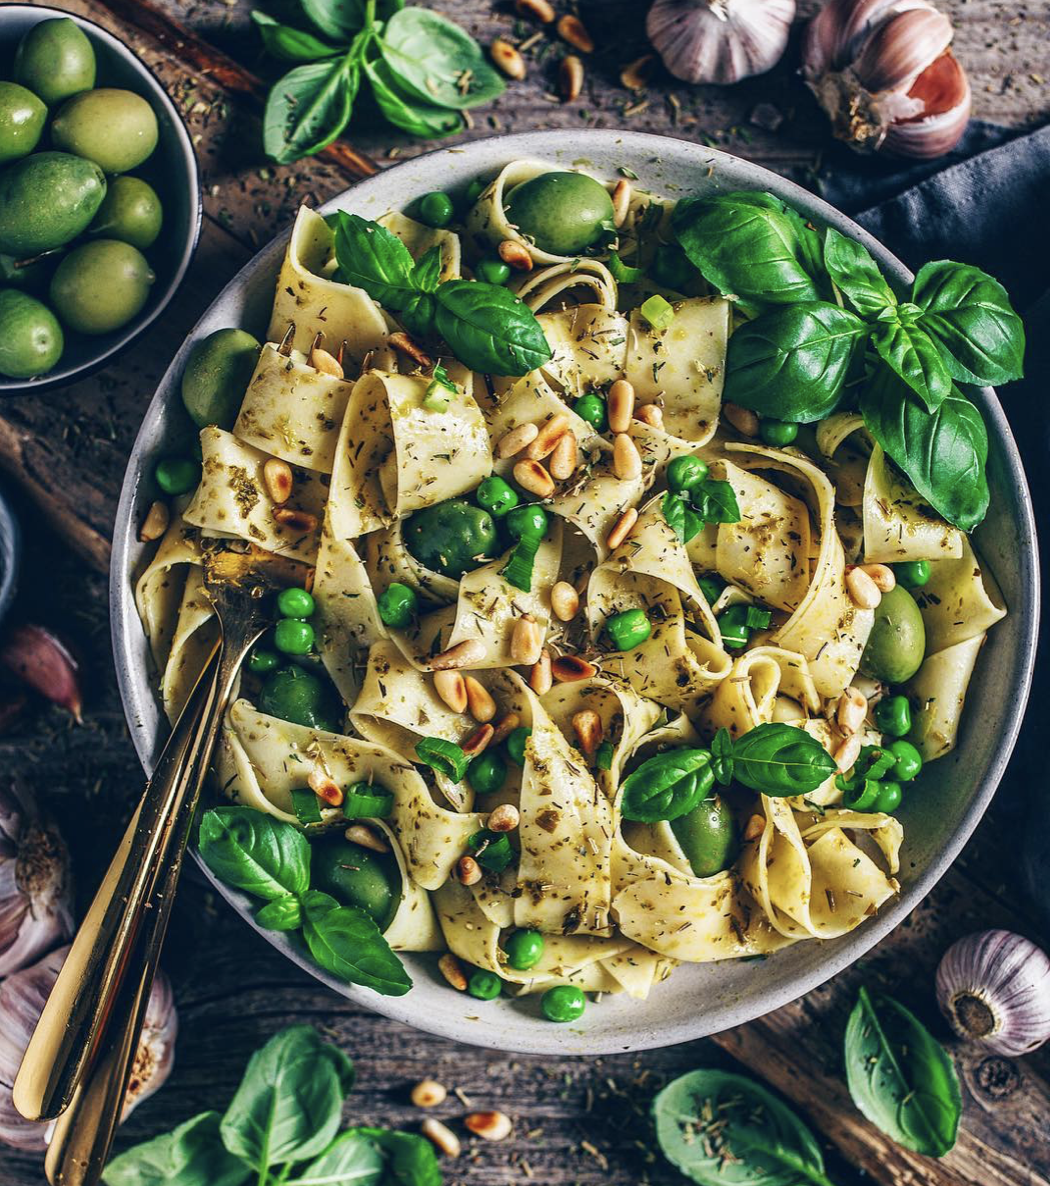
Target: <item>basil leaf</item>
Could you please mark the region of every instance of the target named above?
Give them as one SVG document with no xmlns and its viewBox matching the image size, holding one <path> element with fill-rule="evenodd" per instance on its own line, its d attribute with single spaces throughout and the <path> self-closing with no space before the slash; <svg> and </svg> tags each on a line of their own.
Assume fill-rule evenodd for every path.
<svg viewBox="0 0 1050 1186">
<path fill-rule="evenodd" d="M 683 543 L 688 542 L 686 517 L 688 508 L 682 494 L 669 490 L 664 494 L 661 504 L 662 512 L 665 520 L 674 532 L 679 541 Z"/>
<path fill-rule="evenodd" d="M 548 362 L 552 353 L 536 316 L 521 300 L 504 287 L 478 281 L 450 280 L 441 284 L 435 292 L 436 307 L 435 328 L 448 344 L 457 359 L 472 370 L 499 376 L 521 376 Z"/>
<path fill-rule="evenodd" d="M 337 59 L 297 67 L 276 82 L 267 96 L 263 124 L 264 150 L 274 161 L 284 164 L 317 153 L 337 138 L 349 120 L 360 79 L 360 71 L 348 53 Z"/>
<path fill-rule="evenodd" d="M 836 762 L 819 741 L 799 728 L 787 724 L 775 722 L 762 724 L 738 737 L 733 744 L 733 774 L 735 779 L 751 789 L 772 797 L 790 797 L 811 792 L 836 773 Z"/>
<path fill-rule="evenodd" d="M 870 318 L 884 309 L 897 305 L 897 297 L 881 273 L 875 260 L 861 243 L 848 238 L 832 228 L 827 228 L 824 242 L 824 264 L 832 280 L 861 316 Z"/>
<path fill-rule="evenodd" d="M 872 337 L 876 351 L 891 369 L 904 380 L 932 413 L 951 391 L 952 381 L 939 349 L 927 333 L 917 326 L 909 326 L 897 322 L 879 324 Z"/>
<path fill-rule="evenodd" d="M 711 755 L 707 750 L 682 747 L 656 755 L 644 762 L 625 779 L 622 784 L 621 813 L 625 819 L 648 823 L 673 820 L 688 813 L 704 799 L 713 786 L 714 778 L 711 768 Z"/>
<path fill-rule="evenodd" d="M 344 53 L 340 47 L 329 45 L 308 32 L 284 25 L 262 12 L 253 9 L 251 16 L 259 30 L 265 50 L 277 58 L 289 61 L 312 62 Z"/>
<path fill-rule="evenodd" d="M 321 891 L 311 890 L 302 895 L 303 921 L 303 934 L 312 957 L 325 970 L 344 981 L 370 988 L 383 995 L 399 996 L 411 990 L 412 982 L 400 960 L 392 951 L 371 917 L 360 908 L 339 905 L 335 899 Z"/>
<path fill-rule="evenodd" d="M 862 391 L 859 405 L 869 431 L 917 490 L 944 519 L 965 531 L 971 531 L 984 517 L 990 500 L 985 467 L 988 445 L 987 432 L 979 411 L 956 390 L 932 413 L 927 411 L 910 396 L 908 387 L 891 371 L 881 366 Z"/>
<path fill-rule="evenodd" d="M 366 25 L 366 0 L 300 0 L 302 9 L 307 18 L 322 32 L 333 39 L 348 41 Z M 378 0 L 376 19 L 383 20 L 403 7 L 404 0 Z"/>
<path fill-rule="evenodd" d="M 489 101 L 503 93 L 505 85 L 501 76 L 489 63 L 477 42 L 459 26 L 427 9 L 410 7 L 397 13 L 386 23 L 379 40 L 380 50 L 395 76 L 400 89 L 425 103 L 456 110 L 467 109 Z"/>
<path fill-rule="evenodd" d="M 772 304 L 791 304 L 818 300 L 821 295 L 811 271 L 816 247 L 806 239 L 816 234 L 804 226 L 800 217 L 769 194 L 732 193 L 712 198 L 692 198 L 677 202 L 672 219 L 673 230 L 688 258 L 722 294 L 737 296 L 743 309 L 752 312 Z"/>
<path fill-rule="evenodd" d="M 439 285 L 442 262 L 442 250 L 440 245 L 434 244 L 415 264 L 412 271 L 412 279 L 421 293 L 433 294 Z"/>
<path fill-rule="evenodd" d="M 299 929 L 302 924 L 302 913 L 298 898 L 292 894 L 272 901 L 255 911 L 255 922 L 264 929 L 280 931 L 291 931 Z"/>
<path fill-rule="evenodd" d="M 198 843 L 200 855 L 210 870 L 221 880 L 243 891 L 271 901 L 303 893 L 309 884 L 310 862 L 310 845 L 300 831 L 290 824 L 248 807 L 226 806 L 207 811 L 201 820 Z"/>
<path fill-rule="evenodd" d="M 976 267 L 948 261 L 927 263 L 918 273 L 913 288 L 913 300 L 923 311 L 920 324 L 944 351 L 946 365 L 952 377 L 958 381 L 982 384 L 997 384 L 1022 377 L 1025 340 L 1023 324 L 1013 308 L 1005 288 L 995 279 Z"/>
<path fill-rule="evenodd" d="M 699 1069 L 675 1079 L 656 1096 L 652 1108 L 658 1142 L 665 1157 L 694 1183 L 707 1186 L 829 1186 L 820 1148 L 809 1129 L 794 1112 L 762 1086 L 747 1077 L 715 1069 Z"/>
<path fill-rule="evenodd" d="M 734 768 L 733 757 L 733 740 L 728 728 L 722 727 L 717 730 L 711 744 L 712 762 L 712 771 L 715 779 L 723 786 L 727 786 L 732 782 Z"/>
<path fill-rule="evenodd" d="M 463 119 L 457 112 L 422 102 L 414 96 L 401 90 L 397 83 L 397 77 L 384 59 L 365 61 L 363 66 L 372 88 L 373 95 L 381 113 L 389 123 L 411 134 L 425 138 L 438 138 L 453 134 L 463 129 Z"/>
<path fill-rule="evenodd" d="M 414 279 L 415 263 L 406 245 L 387 228 L 354 214 L 338 211 L 335 226 L 335 249 L 340 281 L 364 289 L 373 300 L 392 311 L 402 311 L 418 298 L 420 291 Z"/>
<path fill-rule="evenodd" d="M 333 1186 L 382 1186 L 385 1178 L 386 1160 L 379 1148 L 359 1130 L 349 1130 L 336 1137 L 328 1148 L 310 1164 L 299 1168 L 295 1175 L 285 1182 L 283 1186 L 318 1186 L 322 1183 L 329 1183 Z"/>
<path fill-rule="evenodd" d="M 242 1186 L 252 1172 L 250 1166 L 226 1150 L 220 1137 L 218 1112 L 208 1111 L 190 1119 L 170 1132 L 134 1146 L 112 1160 L 102 1172 L 102 1180 L 109 1186 Z"/>
<path fill-rule="evenodd" d="M 342 1103 L 354 1084 L 353 1063 L 337 1047 L 324 1043 L 312 1025 L 297 1025 L 280 1032 L 252 1056 L 238 1089 L 220 1124 L 221 1138 L 228 1152 L 241 1159 L 260 1175 L 271 1165 L 317 1157 L 330 1145 L 340 1126 Z"/>
<path fill-rule="evenodd" d="M 961 1110 L 961 1093 L 954 1065 L 941 1045 L 909 1010 L 888 995 L 870 994 L 863 986 L 845 1032 L 844 1052 L 848 1085 L 853 1101 L 866 1118 L 895 1141 L 914 1152 L 940 1158 L 955 1145 Z"/>
<path fill-rule="evenodd" d="M 741 514 L 734 490 L 728 481 L 707 478 L 690 492 L 691 501 L 701 524 L 726 523 L 740 522 Z"/>
<path fill-rule="evenodd" d="M 771 309 L 735 330 L 729 340 L 724 399 L 776 419 L 806 423 L 825 418 L 838 404 L 857 346 L 868 330 L 858 316 L 831 303 L 810 301 Z"/>
<path fill-rule="evenodd" d="M 426 1138 L 415 1134 L 369 1127 L 360 1127 L 348 1130 L 347 1136 L 351 1135 L 369 1140 L 388 1156 L 389 1186 L 442 1186 L 443 1179 L 434 1147 Z"/>
</svg>

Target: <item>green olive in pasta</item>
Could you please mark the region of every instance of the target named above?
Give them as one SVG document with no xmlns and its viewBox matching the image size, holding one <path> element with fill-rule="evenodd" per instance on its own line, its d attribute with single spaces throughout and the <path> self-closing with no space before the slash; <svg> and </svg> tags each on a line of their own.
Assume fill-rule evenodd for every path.
<svg viewBox="0 0 1050 1186">
<path fill-rule="evenodd" d="M 0 81 L 0 164 L 26 156 L 35 148 L 43 130 L 47 114 L 46 106 L 35 94 L 19 84 L 8 81 Z"/>
<path fill-rule="evenodd" d="M 64 103 L 51 123 L 51 139 L 56 147 L 95 162 L 108 174 L 123 173 L 140 165 L 151 155 L 158 141 L 158 124 L 156 116 L 148 101 L 132 91 L 115 88 L 98 88 L 73 96 Z"/>
<path fill-rule="evenodd" d="M 70 96 L 95 86 L 96 60 L 91 42 L 78 25 L 70 18 L 58 18 L 37 23 L 22 37 L 15 54 L 13 76 L 16 81 L 31 90 L 50 106 Z"/>
<path fill-rule="evenodd" d="M 597 181 L 583 174 L 568 172 L 546 172 L 517 186 L 510 192 L 505 208 L 509 221 L 540 250 L 554 254 L 569 255 L 580 252 L 595 243 L 607 226 L 611 226 L 614 215 L 611 198 L 606 188 Z"/>
<path fill-rule="evenodd" d="M 241 329 L 225 328 L 213 332 L 193 346 L 182 378 L 181 393 L 184 406 L 196 425 L 201 428 L 211 425 L 227 430 L 233 427 L 247 387 L 257 362 L 261 346 L 255 337 Z"/>
<path fill-rule="evenodd" d="M 261 712 L 306 727 L 338 733 L 340 725 L 340 713 L 337 699 L 331 689 L 319 677 L 296 666 L 289 666 L 272 673 L 264 682 L 258 698 L 258 707 Z"/>
<path fill-rule="evenodd" d="M 731 811 L 723 799 L 716 795 L 702 801 L 696 808 L 671 822 L 671 827 L 695 875 L 699 877 L 709 877 L 731 866 L 737 854 L 738 846 L 736 827 Z"/>
<path fill-rule="evenodd" d="M 107 193 L 87 231 L 94 236 L 118 239 L 131 244 L 140 250 L 149 248 L 159 235 L 163 217 L 161 202 L 155 190 L 139 177 L 117 176 L 110 181 Z"/>
<path fill-rule="evenodd" d="M 875 612 L 875 620 L 859 665 L 861 673 L 871 678 L 892 684 L 904 683 L 914 675 L 922 663 L 925 652 L 925 628 L 921 614 L 913 596 L 900 585 L 882 595 L 881 601 Z"/>
<path fill-rule="evenodd" d="M 484 509 L 457 498 L 416 512 L 405 523 L 402 536 L 409 551 L 424 567 L 456 579 L 479 567 L 492 557 L 497 543 L 497 530 L 492 515 Z"/>
<path fill-rule="evenodd" d="M 117 240 L 101 239 L 79 245 L 63 259 L 55 273 L 50 286 L 51 301 L 63 322 L 71 328 L 87 334 L 101 334 L 114 331 L 132 320 L 146 303 L 155 276 L 147 261 L 135 247 Z"/>
<path fill-rule="evenodd" d="M 392 918 L 401 895 L 401 878 L 396 861 L 391 855 L 376 853 L 348 841 L 341 835 L 334 838 L 326 838 L 314 843 L 311 850 L 311 887 L 328 893 L 342 904 L 362 909 L 373 919 L 380 930 L 385 930 Z"/>
<path fill-rule="evenodd" d="M 57 320 L 46 306 L 28 294 L 12 289 L 2 289 L 0 293 L 0 374 L 13 378 L 22 379 L 44 374 L 55 366 L 61 357 L 63 346 L 63 333 Z"/>
</svg>

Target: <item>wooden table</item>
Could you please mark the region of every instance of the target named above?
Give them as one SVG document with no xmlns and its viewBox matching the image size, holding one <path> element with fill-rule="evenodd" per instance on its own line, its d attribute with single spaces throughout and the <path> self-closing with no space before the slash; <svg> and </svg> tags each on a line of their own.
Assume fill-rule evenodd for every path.
<svg viewBox="0 0 1050 1186">
<path fill-rule="evenodd" d="M 517 1122 L 513 1138 L 496 1147 L 468 1143 L 463 1158 L 447 1167 L 447 1182 L 492 1186 L 532 1182 L 548 1186 L 669 1186 L 680 1179 L 653 1152 L 645 1113 L 653 1093 L 664 1080 L 701 1064 L 744 1065 L 791 1098 L 824 1138 L 831 1178 L 844 1186 L 871 1179 L 885 1186 L 1049 1186 L 1050 1178 L 1050 1049 L 1016 1062 L 950 1042 L 964 1086 L 964 1122 L 957 1148 L 940 1163 L 913 1156 L 880 1137 L 852 1107 L 841 1074 L 841 1034 L 859 982 L 887 986 L 948 1040 L 932 998 L 932 972 L 947 943 L 968 931 L 1001 924 L 1041 938 L 1034 916 L 1024 907 L 1015 844 L 1024 788 L 1008 778 L 993 808 L 953 870 L 907 922 L 850 971 L 789 1007 L 711 1040 L 656 1052 L 592 1060 L 534 1059 L 463 1047 L 395 1025 L 346 1003 L 288 964 L 198 883 L 187 881 L 180 893 L 165 961 L 176 987 L 182 1027 L 176 1069 L 165 1090 L 138 1110 L 121 1134 L 123 1143 L 143 1139 L 206 1107 L 224 1107 L 252 1049 L 293 1019 L 311 1021 L 339 1038 L 358 1063 L 359 1083 L 346 1114 L 355 1121 L 415 1126 L 420 1116 L 406 1104 L 409 1085 L 426 1073 L 460 1089 L 438 1112 L 452 1122 L 471 1105 L 505 1109 Z M 8 401 L 0 409 L 0 462 L 22 512 L 27 540 L 21 614 L 62 626 L 81 642 L 89 674 L 86 724 L 76 729 L 60 712 L 31 703 L 0 740 L 0 763 L 8 776 L 42 793 L 60 819 L 74 852 L 82 898 L 89 898 L 141 779 L 117 699 L 109 647 L 105 571 L 117 492 L 133 436 L 160 374 L 207 302 L 260 245 L 286 224 L 301 201 L 322 201 L 375 168 L 428 147 L 366 121 L 317 159 L 278 169 L 258 151 L 263 68 L 244 0 L 164 1 L 154 9 L 137 0 L 62 0 L 62 7 L 91 17 L 129 41 L 158 73 L 187 117 L 205 173 L 205 221 L 201 245 L 187 282 L 161 323 L 110 369 L 60 392 Z M 687 88 L 658 73 L 643 94 L 631 94 L 618 85 L 619 67 L 639 53 L 640 0 L 595 0 L 580 9 L 600 42 L 580 102 L 562 106 L 553 95 L 553 66 L 532 56 L 528 79 L 476 114 L 467 138 L 540 127 L 622 126 L 711 142 L 812 183 L 838 159 L 820 115 L 793 73 L 794 56 L 772 74 L 728 90 Z M 973 80 L 975 115 L 1003 123 L 1035 126 L 1050 113 L 1048 8 L 1043 0 L 947 0 L 957 27 L 956 47 Z M 485 44 L 498 34 L 522 37 L 508 2 L 461 0 L 445 7 Z M 12 1186 L 42 1183 L 38 1158 L 0 1149 L 0 1182 Z"/>
</svg>

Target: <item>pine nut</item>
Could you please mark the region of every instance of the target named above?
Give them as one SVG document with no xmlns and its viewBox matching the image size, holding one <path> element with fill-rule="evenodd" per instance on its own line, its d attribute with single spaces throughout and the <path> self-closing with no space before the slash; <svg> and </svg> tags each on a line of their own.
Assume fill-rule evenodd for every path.
<svg viewBox="0 0 1050 1186">
<path fill-rule="evenodd" d="M 494 733 L 490 744 L 495 745 L 501 744 L 521 723 L 520 715 L 514 712 L 508 712 L 494 726 Z"/>
<path fill-rule="evenodd" d="M 625 433 L 620 433 L 614 438 L 613 467 L 615 475 L 620 480 L 634 480 L 640 477 L 642 472 L 642 461 L 636 445 L 630 436 Z"/>
<path fill-rule="evenodd" d="M 756 839 L 761 836 L 765 829 L 765 819 L 762 815 L 756 814 L 750 817 L 745 827 L 744 834 L 744 839 L 748 841 Z"/>
<path fill-rule="evenodd" d="M 413 1087 L 410 1098 L 413 1105 L 423 1108 L 431 1108 L 439 1105 L 446 1100 L 448 1093 L 444 1085 L 432 1079 L 423 1079 Z"/>
<path fill-rule="evenodd" d="M 582 91 L 584 76 L 584 68 L 582 60 L 576 54 L 568 54 L 561 61 L 558 74 L 560 94 L 564 101 L 570 102 L 578 99 Z"/>
<path fill-rule="evenodd" d="M 282 505 L 287 502 L 291 495 L 294 481 L 292 469 L 288 463 L 280 459 L 272 458 L 265 462 L 263 469 L 263 480 L 269 495 L 275 505 Z"/>
<path fill-rule="evenodd" d="M 516 8 L 519 14 L 527 18 L 535 19 L 544 24 L 553 22 L 555 18 L 555 12 L 548 0 L 516 0 Z"/>
<path fill-rule="evenodd" d="M 551 454 L 559 441 L 569 428 L 569 420 L 567 416 L 559 414 L 552 417 L 539 427 L 536 437 L 532 441 L 525 450 L 525 458 L 532 460 L 543 460 Z"/>
<path fill-rule="evenodd" d="M 309 365 L 319 372 L 333 376 L 339 379 L 344 379 L 344 371 L 342 365 L 332 354 L 315 344 L 311 350 L 308 359 Z"/>
<path fill-rule="evenodd" d="M 527 248 L 522 243 L 508 238 L 500 243 L 498 249 L 498 254 L 501 260 L 515 270 L 525 272 L 531 271 L 533 267 L 532 257 Z"/>
<path fill-rule="evenodd" d="M 541 696 L 551 689 L 553 682 L 551 655 L 549 649 L 543 648 L 538 659 L 531 669 L 529 679 L 529 686 L 536 695 Z"/>
<path fill-rule="evenodd" d="M 384 854 L 390 851 L 389 845 L 372 829 L 362 824 L 355 823 L 346 828 L 344 835 L 347 840 L 375 852 Z"/>
<path fill-rule="evenodd" d="M 846 738 L 836 749 L 833 756 L 838 771 L 844 774 L 854 766 L 859 757 L 861 748 L 861 739 L 859 733 L 854 733 Z"/>
<path fill-rule="evenodd" d="M 615 549 L 623 543 L 630 534 L 638 520 L 638 511 L 634 508 L 628 508 L 621 516 L 606 539 L 608 549 Z"/>
<path fill-rule="evenodd" d="M 609 390 L 607 404 L 607 414 L 610 433 L 618 434 L 627 432 L 630 426 L 635 404 L 635 391 L 633 385 L 626 379 L 615 380 Z"/>
<path fill-rule="evenodd" d="M 433 1117 L 426 1117 L 420 1127 L 420 1132 L 437 1147 L 440 1152 L 451 1158 L 459 1157 L 461 1152 L 461 1143 L 453 1131 L 440 1121 Z M 464 978 L 463 988 L 465 992 L 466 982 Z"/>
<path fill-rule="evenodd" d="M 560 621 L 565 622 L 571 621 L 576 615 L 579 609 L 580 599 L 574 587 L 566 581 L 558 581 L 551 590 L 551 605 L 553 613 Z"/>
<path fill-rule="evenodd" d="M 528 614 L 520 618 L 514 623 L 510 648 L 514 664 L 531 665 L 538 661 L 543 643 L 543 635 L 538 623 Z"/>
<path fill-rule="evenodd" d="M 612 194 L 612 202 L 614 214 L 614 225 L 619 228 L 623 225 L 629 211 L 632 192 L 631 182 L 625 178 L 620 178 L 614 187 Z"/>
<path fill-rule="evenodd" d="M 514 479 L 523 489 L 541 499 L 549 498 L 555 490 L 555 483 L 546 469 L 537 461 L 527 459 L 518 462 L 514 465 L 512 473 Z"/>
<path fill-rule="evenodd" d="M 449 709 L 456 713 L 462 713 L 466 710 L 468 702 L 466 683 L 464 678 L 460 671 L 452 669 L 434 671 L 434 687 L 438 696 Z"/>
<path fill-rule="evenodd" d="M 479 639 L 468 639 L 459 643 L 434 657 L 431 662 L 431 666 L 434 671 L 468 668 L 475 666 L 486 657 L 486 649 L 484 643 Z"/>
<path fill-rule="evenodd" d="M 156 500 L 151 505 L 140 529 L 138 538 L 142 542 L 152 542 L 162 537 L 166 532 L 170 523 L 170 509 L 167 503 L 162 500 Z"/>
<path fill-rule="evenodd" d="M 464 1124 L 472 1133 L 489 1141 L 501 1141 L 507 1138 L 512 1130 L 512 1122 L 506 1114 L 497 1111 L 468 1114 L 464 1119 Z"/>
<path fill-rule="evenodd" d="M 420 368 L 429 369 L 433 364 L 432 359 L 406 332 L 398 331 L 389 335 L 388 342 L 389 346 L 412 359 Z"/>
<path fill-rule="evenodd" d="M 577 656 L 563 655 L 553 660 L 551 667 L 553 679 L 559 682 L 575 682 L 593 677 L 597 673 L 597 668 L 589 662 Z"/>
<path fill-rule="evenodd" d="M 500 833 L 513 831 L 519 826 L 520 816 L 518 809 L 510 804 L 501 804 L 492 811 L 487 822 L 487 827 L 490 831 Z"/>
<path fill-rule="evenodd" d="M 549 464 L 549 471 L 553 479 L 561 481 L 571 478 L 577 467 L 578 461 L 578 450 L 576 436 L 572 431 L 568 431 L 560 437 L 551 454 Z"/>
<path fill-rule="evenodd" d="M 757 436 L 759 432 L 759 418 L 753 411 L 732 403 L 724 403 L 722 407 L 723 414 L 728 422 L 739 432 L 743 435 L 751 437 Z"/>
<path fill-rule="evenodd" d="M 572 725 L 580 745 L 580 749 L 589 760 L 593 757 L 603 739 L 603 725 L 601 717 L 595 710 L 585 709 L 575 713 L 572 718 Z"/>
<path fill-rule="evenodd" d="M 652 427 L 658 429 L 662 429 L 664 424 L 663 416 L 663 412 L 659 405 L 653 403 L 649 403 L 641 406 L 636 409 L 634 415 L 635 419 Z"/>
<path fill-rule="evenodd" d="M 459 991 L 465 991 L 467 987 L 467 979 L 456 957 L 449 952 L 440 957 L 438 964 L 439 969 L 444 977 L 451 986 Z"/>
<path fill-rule="evenodd" d="M 870 577 L 881 593 L 888 593 L 896 587 L 896 577 L 891 567 L 878 563 L 871 563 L 860 566 L 863 571 Z"/>
<path fill-rule="evenodd" d="M 474 676 L 467 676 L 464 681 L 467 701 L 471 714 L 477 722 L 484 723 L 491 721 L 496 713 L 496 703 L 486 688 Z"/>
<path fill-rule="evenodd" d="M 275 507 L 272 513 L 273 519 L 280 524 L 293 530 L 308 533 L 315 531 L 319 524 L 318 517 L 309 512 L 285 507 Z"/>
<path fill-rule="evenodd" d="M 644 89 L 655 62 L 655 56 L 651 54 L 646 54 L 627 64 L 620 72 L 620 82 L 626 88 L 633 91 Z"/>
<path fill-rule="evenodd" d="M 494 727 L 487 723 L 479 726 L 466 740 L 461 743 L 461 748 L 464 754 L 471 758 L 476 757 L 488 747 L 494 735 Z"/>
<path fill-rule="evenodd" d="M 517 426 L 502 436 L 496 446 L 497 455 L 502 459 L 510 458 L 520 452 L 532 443 L 538 437 L 539 429 L 535 423 L 528 422 Z"/>
<path fill-rule="evenodd" d="M 509 42 L 502 38 L 496 38 L 490 45 L 490 55 L 495 65 L 509 78 L 519 81 L 524 79 L 526 74 L 525 60 L 516 47 Z"/>
<path fill-rule="evenodd" d="M 847 591 L 851 599 L 858 608 L 869 610 L 877 608 L 881 601 L 882 594 L 870 575 L 861 568 L 857 567 L 848 567 L 845 574 L 845 583 Z"/>
<path fill-rule="evenodd" d="M 857 688 L 850 686 L 842 692 L 837 705 L 836 720 L 840 731 L 847 736 L 857 733 L 862 729 L 867 712 L 867 700 Z"/>
<path fill-rule="evenodd" d="M 584 53 L 591 53 L 594 49 L 594 42 L 588 31 L 581 20 L 575 15 L 565 14 L 558 21 L 556 27 L 558 34 L 573 47 Z"/>
<path fill-rule="evenodd" d="M 481 868 L 473 856 L 465 855 L 457 863 L 456 869 L 458 881 L 465 886 L 470 886 L 482 881 L 483 873 Z"/>
<path fill-rule="evenodd" d="M 308 784 L 311 790 L 321 799 L 332 806 L 339 807 L 344 801 L 344 793 L 342 789 L 321 766 L 315 766 L 308 775 Z"/>
</svg>

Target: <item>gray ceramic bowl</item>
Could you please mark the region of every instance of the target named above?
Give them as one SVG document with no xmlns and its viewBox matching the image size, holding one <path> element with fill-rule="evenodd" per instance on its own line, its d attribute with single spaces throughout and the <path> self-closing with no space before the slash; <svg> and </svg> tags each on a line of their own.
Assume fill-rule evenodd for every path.
<svg viewBox="0 0 1050 1186">
<path fill-rule="evenodd" d="M 977 542 L 1003 589 L 1011 614 L 992 630 L 972 684 L 959 749 L 924 773 L 921 795 L 910 796 L 901 814 L 906 830 L 900 897 L 853 933 L 834 942 L 804 942 L 762 961 L 681 967 L 643 1003 L 616 996 L 591 1005 L 578 1026 L 555 1026 L 542 1020 L 535 1000 L 483 1003 L 449 990 L 429 958 L 407 958 L 416 986 L 404 998 L 384 998 L 318 974 L 284 937 L 262 931 L 267 939 L 342 994 L 401 1022 L 464 1042 L 514 1051 L 589 1054 L 658 1047 L 701 1037 L 751 1020 L 805 993 L 852 963 L 907 916 L 953 862 L 990 801 L 1014 744 L 1031 677 L 1038 615 L 1037 563 L 1032 507 L 1015 444 L 993 391 L 974 392 L 990 427 L 992 506 Z M 322 209 L 344 208 L 374 218 L 431 190 L 463 191 L 474 178 L 488 178 L 512 158 L 535 157 L 566 167 L 579 163 L 611 179 L 621 165 L 634 170 L 642 185 L 666 196 L 743 188 L 772 190 L 811 216 L 863 241 L 891 277 L 906 283 L 911 277 L 902 264 L 854 223 L 811 194 L 760 167 L 692 143 L 644 134 L 575 130 L 508 136 L 437 151 L 400 165 L 354 187 Z M 156 701 L 146 642 L 132 599 L 132 579 L 145 559 L 135 531 L 154 493 L 149 475 L 155 459 L 188 433 L 179 396 L 179 381 L 192 341 L 218 328 L 242 325 L 260 336 L 267 325 L 276 274 L 288 236 L 283 236 L 259 253 L 216 299 L 169 368 L 146 415 L 131 457 L 118 510 L 112 568 L 112 622 L 119 679 L 132 735 L 145 768 L 151 769 L 167 732 Z M 246 899 L 217 883 L 216 888 L 251 923 Z"/>
<path fill-rule="evenodd" d="M 160 237 L 145 253 L 157 277 L 145 306 L 131 322 L 111 334 L 92 336 L 67 332 L 65 350 L 57 366 L 48 374 L 29 380 L 0 377 L 0 396 L 34 392 L 69 384 L 109 362 L 154 322 L 171 300 L 186 273 L 198 241 L 202 214 L 198 167 L 191 139 L 178 111 L 158 79 L 130 48 L 96 23 L 77 15 L 49 7 L 17 4 L 0 6 L 0 78 L 9 78 L 15 48 L 25 32 L 42 21 L 66 16 L 83 29 L 96 53 L 98 86 L 113 86 L 134 91 L 150 102 L 159 122 L 159 144 L 148 161 L 132 172 L 156 188 L 164 207 L 164 223 Z"/>
</svg>

